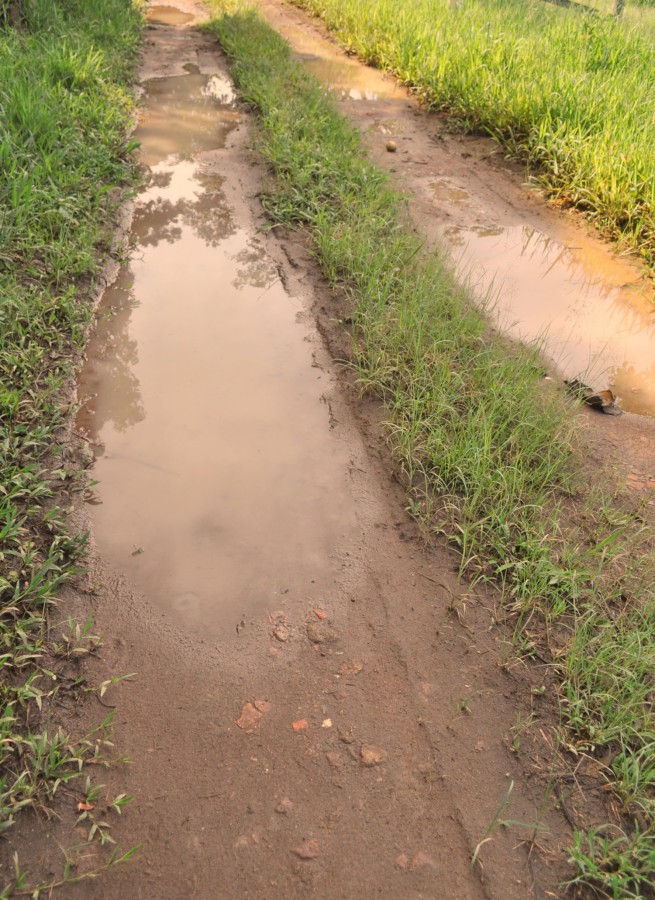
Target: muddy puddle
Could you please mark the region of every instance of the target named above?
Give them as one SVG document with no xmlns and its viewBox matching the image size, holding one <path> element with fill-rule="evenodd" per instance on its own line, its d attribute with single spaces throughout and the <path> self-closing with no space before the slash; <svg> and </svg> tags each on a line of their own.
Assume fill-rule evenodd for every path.
<svg viewBox="0 0 655 900">
<path fill-rule="evenodd" d="M 101 555 L 167 615 L 206 635 L 233 632 L 250 613 L 273 606 L 276 595 L 292 590 L 312 594 L 341 538 L 352 526 L 344 453 L 330 429 L 329 379 L 313 361 L 316 335 L 302 322 L 300 301 L 288 295 L 245 209 L 234 210 L 225 194 L 244 153 L 242 146 L 231 154 L 225 143 L 239 122 L 231 87 L 224 75 L 206 75 L 187 65 L 188 75 L 150 80 L 145 84 L 144 117 L 135 136 L 141 142 L 147 180 L 137 200 L 132 233 L 135 249 L 113 285 L 105 293 L 79 385 L 80 410 L 77 425 L 97 455 L 93 474 L 99 483 L 89 505 L 95 540 Z"/>
<path fill-rule="evenodd" d="M 462 276 L 467 278 L 485 305 L 491 296 L 499 327 L 527 342 L 538 341 L 562 377 L 581 377 L 596 389 L 613 388 L 623 409 L 655 417 L 655 305 L 640 270 L 617 257 L 604 245 L 564 226 L 558 228 L 549 220 L 541 231 L 530 215 L 523 218 L 521 209 L 510 212 L 501 187 L 477 176 L 467 177 L 461 166 L 452 156 L 417 149 L 416 133 L 408 123 L 408 117 L 416 119 L 418 106 L 408 109 L 408 93 L 394 86 L 393 80 L 349 58 L 319 34 L 290 21 L 274 4 L 263 2 L 267 17 L 291 44 L 298 58 L 340 99 L 368 99 L 371 112 L 354 113 L 367 135 L 391 136 L 399 143 L 398 172 L 407 172 L 406 163 L 414 161 L 427 175 L 416 177 L 417 191 L 432 206 L 434 219 L 426 228 L 435 233 L 450 252 Z M 426 134 L 438 132 L 438 119 L 421 113 L 421 126 Z"/>
<path fill-rule="evenodd" d="M 543 342 L 546 354 L 565 377 L 579 377 L 597 388 L 611 387 L 624 410 L 655 417 L 655 308 L 651 292 L 637 272 L 607 254 L 599 253 L 592 242 L 579 238 L 577 247 L 568 246 L 556 238 L 526 224 L 504 225 L 444 226 L 441 236 L 451 251 L 459 269 L 479 295 L 491 297 L 492 312 L 503 330 L 525 341 Z M 435 195 L 439 203 L 471 203 L 470 195 L 460 189 L 449 195 L 442 185 Z"/>
<path fill-rule="evenodd" d="M 146 13 L 146 18 L 149 23 L 153 24 L 173 26 L 182 25 L 190 22 L 195 18 L 192 14 L 184 12 L 174 6 L 166 5 L 156 5 L 149 8 Z"/>
<path fill-rule="evenodd" d="M 319 38 L 307 30 L 291 24 L 283 18 L 277 17 L 275 8 L 267 7 L 266 12 L 273 25 L 292 46 L 295 57 L 336 96 L 341 100 L 364 101 L 375 101 L 380 99 L 397 100 L 406 100 L 406 91 L 399 87 L 393 78 L 387 77 L 378 71 L 364 66 L 356 60 L 345 57 L 343 53 L 328 42 Z"/>
</svg>

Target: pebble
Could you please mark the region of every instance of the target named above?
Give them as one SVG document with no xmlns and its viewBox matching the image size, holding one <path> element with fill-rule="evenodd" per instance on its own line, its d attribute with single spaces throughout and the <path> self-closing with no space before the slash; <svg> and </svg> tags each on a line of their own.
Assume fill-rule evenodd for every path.
<svg viewBox="0 0 655 900">
<path fill-rule="evenodd" d="M 396 141 L 390 140 L 386 143 L 386 148 L 388 152 L 392 153 L 396 151 L 397 147 Z"/>
</svg>

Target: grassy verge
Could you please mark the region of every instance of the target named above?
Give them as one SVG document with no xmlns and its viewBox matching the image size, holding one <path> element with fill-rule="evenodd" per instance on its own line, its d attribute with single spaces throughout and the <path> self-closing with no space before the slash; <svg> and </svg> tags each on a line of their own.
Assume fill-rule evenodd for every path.
<svg viewBox="0 0 655 900">
<path fill-rule="evenodd" d="M 77 801 L 91 837 L 109 841 L 109 831 L 97 816 L 102 804 L 90 779 L 81 777 L 87 759 L 97 763 L 112 752 L 102 725 L 74 738 L 57 727 L 59 705 L 89 689 L 74 663 L 98 645 L 89 621 L 83 626 L 72 622 L 51 634 L 47 623 L 63 583 L 78 571 L 85 549 L 85 535 L 71 534 L 65 520 L 72 493 L 83 485 L 82 466 L 65 444 L 64 427 L 71 412 L 66 391 L 92 310 L 93 277 L 112 237 L 113 211 L 132 173 L 125 138 L 133 109 L 129 81 L 135 65 L 142 16 L 130 0 L 23 0 L 0 3 L 0 667 L 0 840 L 9 841 L 18 813 L 46 811 L 56 796 L 68 795 L 71 810 Z M 17 859 L 13 874 L 3 869 L 3 896 L 27 891 L 28 876 Z M 119 796 L 106 804 L 119 812 L 126 799 Z M 70 870 L 67 860 L 65 880 L 77 880 Z"/>
<path fill-rule="evenodd" d="M 524 653 L 550 644 L 554 669 L 559 673 L 566 744 L 577 753 L 612 757 L 613 782 L 635 826 L 578 832 L 571 853 L 575 884 L 594 884 L 615 897 L 637 896 L 655 886 L 655 753 L 655 720 L 652 697 L 655 663 L 652 535 L 638 514 L 598 488 L 588 489 L 577 475 L 570 411 L 562 395 L 543 384 L 535 355 L 494 336 L 439 256 L 427 256 L 408 225 L 401 198 L 391 190 L 385 176 L 367 160 L 357 133 L 341 118 L 321 87 L 291 59 L 289 48 L 251 9 L 231 0 L 210 0 L 216 16 L 209 26 L 232 58 L 232 71 L 243 97 L 259 110 L 259 148 L 275 176 L 274 186 L 262 199 L 273 222 L 306 230 L 328 282 L 351 299 L 353 311 L 353 359 L 362 387 L 384 399 L 388 412 L 390 445 L 407 485 L 411 510 L 430 533 L 442 533 L 460 549 L 462 573 L 499 582 Z"/>
<path fill-rule="evenodd" d="M 367 62 L 394 73 L 432 108 L 447 111 L 462 128 L 485 130 L 505 146 L 513 157 L 524 160 L 553 198 L 585 211 L 603 231 L 641 252 L 651 267 L 655 261 L 655 124 L 650 98 L 655 87 L 655 69 L 651 64 L 655 42 L 655 29 L 623 20 L 594 15 L 536 0 L 474 0 L 462 4 L 443 0 L 420 0 L 400 7 L 395 0 L 293 0 L 296 4 L 321 16 L 340 42 Z"/>
</svg>

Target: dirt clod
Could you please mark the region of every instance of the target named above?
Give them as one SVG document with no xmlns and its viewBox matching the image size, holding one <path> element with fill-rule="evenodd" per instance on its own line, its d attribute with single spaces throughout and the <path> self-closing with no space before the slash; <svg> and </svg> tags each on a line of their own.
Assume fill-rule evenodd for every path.
<svg viewBox="0 0 655 900">
<path fill-rule="evenodd" d="M 344 763 L 343 757 L 337 752 L 332 751 L 326 753 L 326 758 L 328 762 L 331 767 L 337 769 L 342 767 Z"/>
<path fill-rule="evenodd" d="M 371 745 L 362 745 L 360 752 L 360 756 L 363 763 L 366 767 L 371 767 L 379 765 L 387 759 L 388 755 L 387 751 Z"/>
<path fill-rule="evenodd" d="M 291 631 L 287 625 L 282 624 L 277 626 L 273 631 L 273 636 L 279 641 L 284 643 L 289 641 L 291 635 Z"/>
<path fill-rule="evenodd" d="M 309 860 L 316 858 L 319 854 L 319 842 L 315 839 L 308 839 L 297 847 L 293 849 L 293 853 L 301 859 Z"/>
<path fill-rule="evenodd" d="M 361 673 L 364 663 L 359 659 L 354 659 L 349 663 L 343 663 L 339 669 L 339 674 L 345 676 L 351 677 Z"/>
<path fill-rule="evenodd" d="M 294 806 L 293 802 L 287 797 L 282 797 L 279 802 L 275 808 L 275 812 L 281 815 L 287 815 L 293 810 Z"/>
<path fill-rule="evenodd" d="M 317 644 L 328 643 L 333 643 L 339 640 L 339 634 L 335 629 L 323 622 L 312 622 L 307 624 L 306 631 L 308 637 L 310 641 Z"/>
</svg>

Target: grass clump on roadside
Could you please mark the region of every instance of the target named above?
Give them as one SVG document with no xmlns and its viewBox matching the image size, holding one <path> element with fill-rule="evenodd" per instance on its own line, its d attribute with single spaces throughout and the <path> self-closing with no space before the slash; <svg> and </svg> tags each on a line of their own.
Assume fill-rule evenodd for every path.
<svg viewBox="0 0 655 900">
<path fill-rule="evenodd" d="M 390 188 L 387 178 L 367 160 L 356 132 L 341 118 L 323 89 L 291 59 L 288 46 L 250 9 L 236 0 L 211 0 L 218 15 L 208 26 L 232 58 L 232 72 L 243 97 L 260 111 L 258 147 L 275 176 L 275 185 L 261 198 L 273 222 L 305 229 L 328 282 L 352 300 L 354 362 L 362 387 L 385 400 L 392 453 L 407 483 L 411 509 L 429 531 L 442 533 L 460 549 L 462 573 L 501 581 L 506 606 L 528 651 L 556 619 L 571 636 L 554 661 L 562 677 L 562 709 L 570 727 L 566 741 L 589 753 L 610 751 L 618 792 L 646 824 L 629 833 L 580 832 L 572 849 L 576 883 L 601 885 L 611 894 L 627 897 L 653 886 L 655 804 L 652 753 L 655 723 L 650 696 L 655 660 L 652 536 L 635 515 L 599 492 L 583 491 L 577 477 L 570 411 L 560 394 L 541 381 L 536 355 L 491 333 L 483 313 L 476 309 L 442 258 L 427 253 L 409 226 L 403 200 Z M 569 523 L 565 511 L 573 497 L 584 512 Z"/>
<path fill-rule="evenodd" d="M 585 12 L 575 5 L 555 5 L 536 0 L 472 0 L 460 4 L 444 0 L 422 0 L 400 5 L 394 0 L 294 0 L 295 4 L 322 17 L 341 43 L 365 61 L 393 73 L 431 108 L 446 111 L 461 128 L 484 130 L 504 145 L 513 157 L 525 161 L 551 196 L 586 212 L 603 231 L 639 251 L 651 267 L 655 264 L 655 124 L 651 100 L 655 87 L 655 67 L 651 64 L 655 47 L 655 27 L 630 26 L 626 21 Z"/>
<path fill-rule="evenodd" d="M 93 276 L 112 237 L 114 211 L 133 170 L 125 138 L 134 107 L 128 79 L 135 67 L 142 17 L 133 0 L 11 0 L 0 5 L 0 663 L 0 840 L 8 842 L 20 810 L 42 810 L 79 780 L 86 760 L 101 761 L 111 750 L 102 726 L 74 739 L 57 727 L 57 703 L 65 693 L 70 698 L 85 690 L 84 680 L 71 675 L 71 665 L 98 645 L 90 622 L 83 627 L 72 621 L 51 635 L 47 621 L 63 584 L 77 572 L 87 544 L 85 536 L 70 533 L 65 519 L 72 492 L 81 488 L 80 465 L 65 447 L 64 428 L 72 409 L 68 402 L 70 380 L 92 311 Z M 2 896 L 34 890 L 18 858 L 14 873 L 1 872 L 6 881 Z M 81 780 L 74 792 L 84 802 L 95 789 Z M 107 830 L 95 828 L 94 836 L 108 838 Z M 67 871 L 66 881 L 80 877 Z"/>
</svg>

